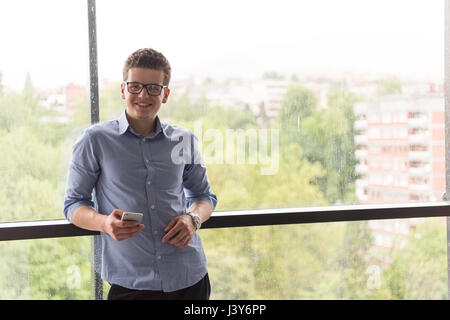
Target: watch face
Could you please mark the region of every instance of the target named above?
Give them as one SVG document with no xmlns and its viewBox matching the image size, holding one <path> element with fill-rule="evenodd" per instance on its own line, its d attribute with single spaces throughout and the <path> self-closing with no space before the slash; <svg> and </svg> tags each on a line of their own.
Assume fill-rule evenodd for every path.
<svg viewBox="0 0 450 320">
<path fill-rule="evenodd" d="M 201 220 L 199 216 L 191 212 L 189 212 L 186 214 L 190 215 L 197 230 L 198 229 L 201 227 Z"/>
</svg>

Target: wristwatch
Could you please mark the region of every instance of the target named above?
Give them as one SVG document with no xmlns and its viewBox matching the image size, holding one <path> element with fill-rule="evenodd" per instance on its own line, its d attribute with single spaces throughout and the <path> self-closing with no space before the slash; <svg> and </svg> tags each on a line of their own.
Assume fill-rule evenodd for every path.
<svg viewBox="0 0 450 320">
<path fill-rule="evenodd" d="M 185 213 L 191 217 L 194 224 L 196 228 L 196 230 L 200 229 L 202 223 L 200 217 L 196 214 L 190 211 L 189 211 Z"/>
</svg>

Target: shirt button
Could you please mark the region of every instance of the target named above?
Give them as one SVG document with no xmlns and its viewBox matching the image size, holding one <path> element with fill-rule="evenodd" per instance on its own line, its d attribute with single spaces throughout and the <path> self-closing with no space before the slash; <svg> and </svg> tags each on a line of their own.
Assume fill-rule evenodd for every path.
<svg viewBox="0 0 450 320">
<path fill-rule="evenodd" d="M 147 184 L 150 185 L 150 183 L 152 182 L 148 181 Z"/>
</svg>

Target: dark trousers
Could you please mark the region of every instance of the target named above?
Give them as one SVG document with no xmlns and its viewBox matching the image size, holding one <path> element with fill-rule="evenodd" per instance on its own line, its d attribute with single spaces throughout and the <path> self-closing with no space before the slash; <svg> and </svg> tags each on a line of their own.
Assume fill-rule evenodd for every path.
<svg viewBox="0 0 450 320">
<path fill-rule="evenodd" d="M 112 284 L 107 297 L 108 300 L 209 300 L 210 292 L 210 284 L 208 274 L 197 283 L 190 287 L 171 292 L 144 290 L 136 290 L 125 288 L 115 284 Z"/>
</svg>

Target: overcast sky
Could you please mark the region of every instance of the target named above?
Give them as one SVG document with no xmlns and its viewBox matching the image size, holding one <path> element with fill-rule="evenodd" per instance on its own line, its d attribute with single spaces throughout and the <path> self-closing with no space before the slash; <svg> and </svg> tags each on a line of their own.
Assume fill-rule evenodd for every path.
<svg viewBox="0 0 450 320">
<path fill-rule="evenodd" d="M 357 73 L 388 73 L 399 76 L 412 75 L 439 80 L 443 79 L 444 21 L 444 0 L 270 0 L 228 0 L 224 1 L 206 0 L 166 0 L 162 1 L 144 0 L 97 0 L 97 17 L 99 77 L 120 81 L 123 62 L 132 51 L 144 47 L 152 47 L 163 52 L 171 62 L 174 78 L 190 75 L 199 76 L 254 76 L 270 70 L 292 74 L 329 74 L 349 71 Z M 23 87 L 26 72 L 30 72 L 33 84 L 42 88 L 58 86 L 69 82 L 88 84 L 88 51 L 87 12 L 85 0 L 15 0 L 2 2 L 0 8 L 0 71 L 5 85 L 18 89 Z"/>
</svg>

